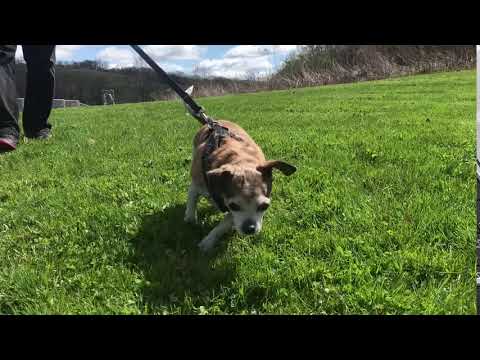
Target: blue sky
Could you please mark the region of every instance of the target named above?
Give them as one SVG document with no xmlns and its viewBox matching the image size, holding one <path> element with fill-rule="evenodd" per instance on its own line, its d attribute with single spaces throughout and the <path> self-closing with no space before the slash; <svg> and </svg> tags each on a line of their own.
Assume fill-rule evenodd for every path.
<svg viewBox="0 0 480 360">
<path fill-rule="evenodd" d="M 296 45 L 145 45 L 141 47 L 163 68 L 168 72 L 183 72 L 189 74 L 194 72 L 206 76 L 224 76 L 230 78 L 244 78 L 254 74 L 258 76 L 266 75 L 277 69 L 288 55 L 301 49 Z M 127 45 L 57 45 L 57 61 L 64 61 L 101 60 L 110 68 L 118 68 L 132 66 L 146 66 L 136 53 Z M 17 51 L 17 59 L 22 59 L 21 46 Z"/>
</svg>

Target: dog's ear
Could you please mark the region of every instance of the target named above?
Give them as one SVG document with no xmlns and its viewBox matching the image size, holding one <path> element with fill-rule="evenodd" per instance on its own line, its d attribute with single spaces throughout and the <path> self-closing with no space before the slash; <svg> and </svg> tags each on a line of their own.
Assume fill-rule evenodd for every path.
<svg viewBox="0 0 480 360">
<path fill-rule="evenodd" d="M 262 174 L 267 175 L 271 175 L 272 171 L 273 168 L 280 170 L 284 175 L 289 176 L 296 172 L 296 167 L 285 162 L 277 160 L 266 161 L 263 165 L 257 167 L 257 170 L 261 172 Z"/>
<path fill-rule="evenodd" d="M 208 181 L 213 189 L 218 192 L 226 192 L 227 186 L 231 181 L 233 177 L 233 173 L 227 168 L 223 167 L 221 168 L 215 169 L 207 172 L 207 177 Z"/>
<path fill-rule="evenodd" d="M 187 89 L 185 91 L 188 95 L 192 96 L 193 91 L 194 89 L 194 85 L 192 85 Z"/>
</svg>

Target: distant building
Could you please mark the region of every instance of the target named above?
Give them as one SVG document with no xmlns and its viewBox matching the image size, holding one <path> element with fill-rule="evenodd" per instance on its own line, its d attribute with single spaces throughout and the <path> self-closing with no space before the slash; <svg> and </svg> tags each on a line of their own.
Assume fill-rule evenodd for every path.
<svg viewBox="0 0 480 360">
<path fill-rule="evenodd" d="M 78 107 L 77 106 L 85 105 L 78 100 L 73 100 L 57 99 L 53 99 L 53 108 Z M 24 106 L 24 98 L 17 98 L 17 104 L 20 112 L 23 112 Z"/>
</svg>

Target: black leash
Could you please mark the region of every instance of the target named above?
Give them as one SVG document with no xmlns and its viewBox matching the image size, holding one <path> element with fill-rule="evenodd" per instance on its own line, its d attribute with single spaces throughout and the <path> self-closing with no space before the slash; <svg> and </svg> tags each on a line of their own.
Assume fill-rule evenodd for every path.
<svg viewBox="0 0 480 360">
<path fill-rule="evenodd" d="M 228 128 L 222 126 L 216 121 L 212 119 L 204 113 L 203 109 L 183 90 L 170 78 L 166 72 L 157 65 L 155 61 L 151 58 L 137 45 L 130 45 L 142 58 L 176 93 L 183 101 L 191 115 L 201 122 L 202 125 L 207 125 L 210 133 L 207 140 L 206 149 L 202 157 L 202 167 L 205 184 L 210 195 L 217 207 L 223 212 L 229 211 L 225 205 L 222 198 L 215 192 L 210 183 L 206 174 L 208 170 L 211 166 L 209 158 L 212 152 L 220 147 L 224 139 L 229 136 L 239 139 L 236 135 L 230 132 Z"/>
<path fill-rule="evenodd" d="M 165 71 L 158 66 L 154 60 L 150 57 L 137 45 L 130 45 L 142 58 L 176 93 L 183 101 L 187 106 L 187 108 L 193 117 L 194 117 L 202 123 L 202 125 L 211 123 L 215 121 L 211 119 L 204 113 L 202 108 L 183 90 L 171 79 Z"/>
</svg>

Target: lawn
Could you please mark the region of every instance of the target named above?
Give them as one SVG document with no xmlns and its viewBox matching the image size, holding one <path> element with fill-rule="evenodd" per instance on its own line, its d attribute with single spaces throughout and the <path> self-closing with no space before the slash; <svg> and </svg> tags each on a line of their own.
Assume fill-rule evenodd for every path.
<svg viewBox="0 0 480 360">
<path fill-rule="evenodd" d="M 22 142 L 15 152 L 0 155 L 0 314 L 475 314 L 475 251 L 476 233 L 475 138 L 476 91 L 474 70 L 332 86 L 198 99 L 211 116 L 236 121 L 250 133 L 270 159 L 281 159 L 296 165 L 299 171 L 290 177 L 275 174 L 271 206 L 266 214 L 261 235 L 246 239 L 232 233 L 207 257 L 195 246 L 221 218 L 204 199 L 199 206 L 199 225 L 187 225 L 182 222 L 188 188 L 192 138 L 200 125 L 186 113 L 178 101 L 60 109 L 53 111 L 54 138 L 45 142 Z"/>
</svg>

